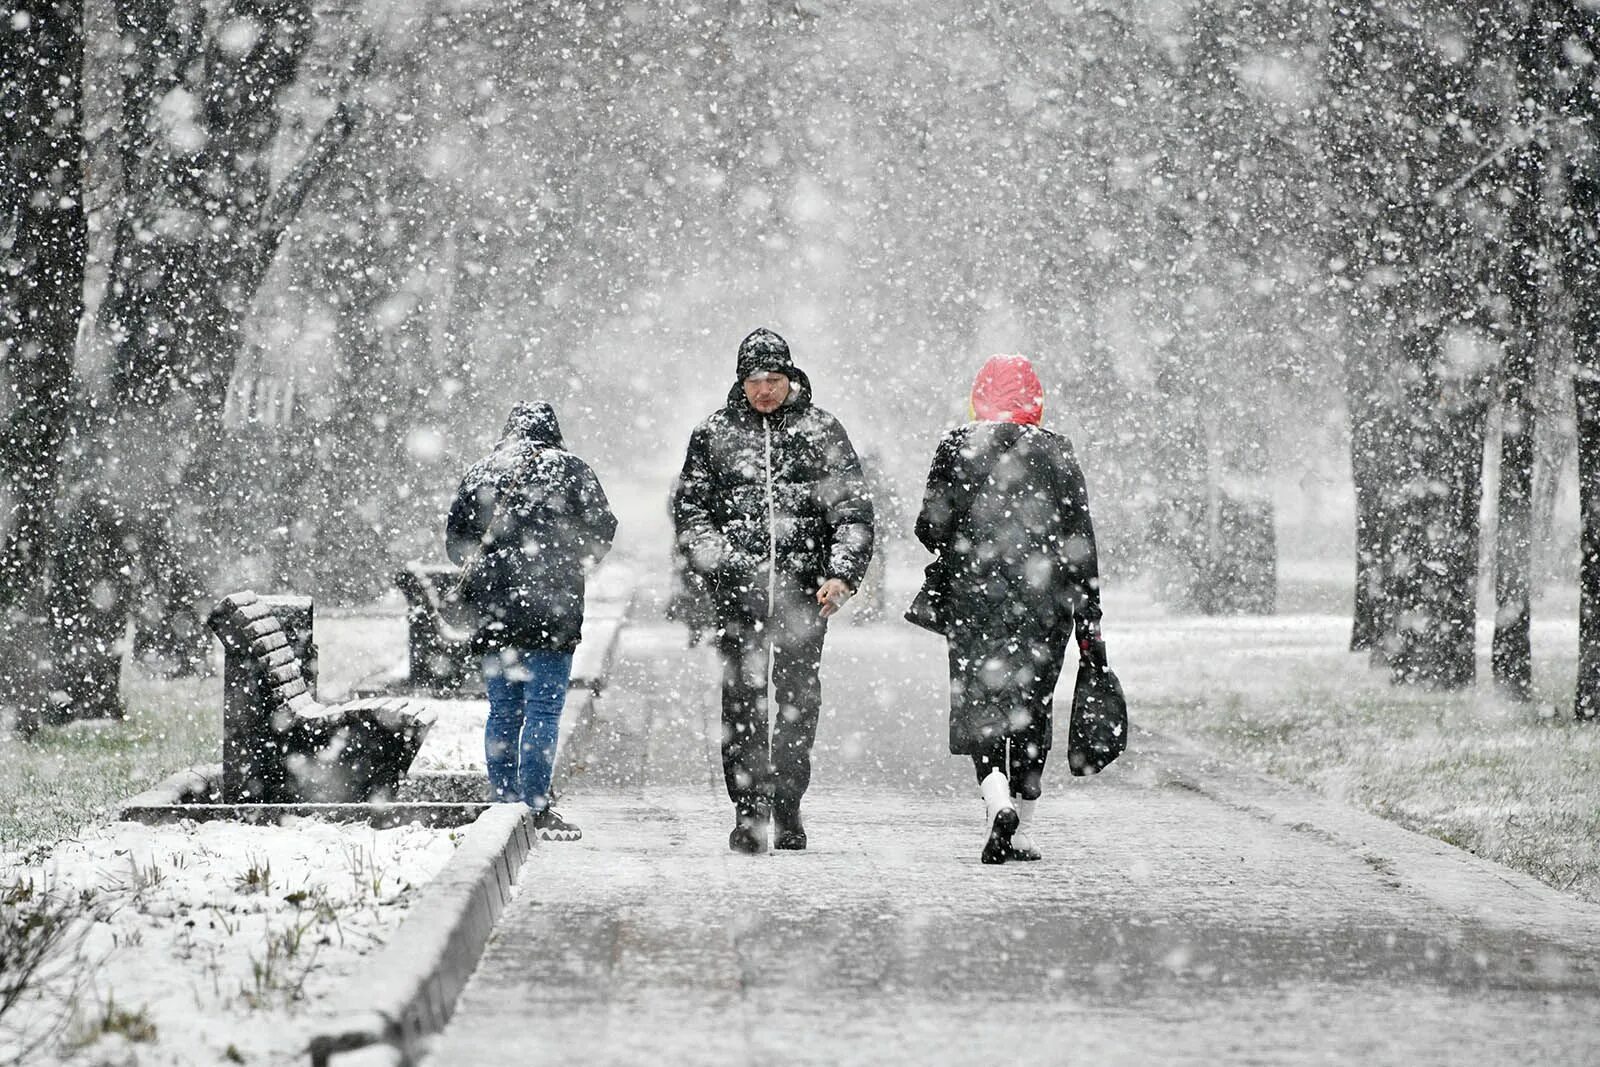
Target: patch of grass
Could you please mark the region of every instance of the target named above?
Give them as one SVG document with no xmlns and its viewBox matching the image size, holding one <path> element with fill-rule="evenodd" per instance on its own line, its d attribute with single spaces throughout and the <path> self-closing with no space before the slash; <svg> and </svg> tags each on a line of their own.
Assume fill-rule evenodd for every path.
<svg viewBox="0 0 1600 1067">
<path fill-rule="evenodd" d="M 85 973 L 79 951 L 88 919 L 98 914 L 96 896 L 91 892 L 65 893 L 31 879 L 19 879 L 0 886 L 0 1044 L 17 1058 L 6 1062 L 26 1063 L 32 1053 L 48 1044 L 70 1023 L 65 1007 L 31 1023 L 18 1023 L 14 1007 L 47 987 L 64 993 L 59 1002 L 69 1004 Z M 61 981 L 70 988 L 60 990 Z"/>
<path fill-rule="evenodd" d="M 250 982 L 240 986 L 240 999 L 253 1010 L 268 1009 L 280 1004 L 287 1006 L 302 999 L 304 983 L 315 964 L 316 949 L 301 957 L 305 936 L 317 922 L 313 918 L 302 921 L 294 922 L 279 930 L 268 929 L 263 951 L 250 954 L 251 972 Z"/>
<path fill-rule="evenodd" d="M 92 1044 L 107 1034 L 119 1035 L 133 1043 L 153 1043 L 157 1037 L 157 1029 L 144 1007 L 130 1010 L 117 1006 L 114 997 L 109 996 L 100 1012 L 81 1023 L 78 1029 L 71 1035 L 70 1042 L 75 1047 L 82 1048 Z"/>
<path fill-rule="evenodd" d="M 27 742 L 8 730 L 0 729 L 0 850 L 24 850 L 61 840 L 105 814 L 109 808 L 183 768 L 219 761 L 221 748 L 221 692 L 218 678 L 169 680 L 150 677 L 135 667 L 125 673 L 125 693 L 130 715 L 124 722 L 90 722 L 44 728 Z"/>
<path fill-rule="evenodd" d="M 235 878 L 235 890 L 242 894 L 267 893 L 271 891 L 272 881 L 270 859 L 252 859 L 248 868 Z"/>
<path fill-rule="evenodd" d="M 1555 625 L 1535 636 L 1537 697 L 1528 705 L 1505 701 L 1492 690 L 1486 646 L 1481 650 L 1478 687 L 1456 693 L 1392 687 L 1385 672 L 1371 667 L 1365 656 L 1342 651 L 1349 627 L 1344 616 L 1283 621 L 1277 634 L 1272 620 L 1207 619 L 1203 651 L 1195 648 L 1194 619 L 1151 619 L 1125 675 L 1136 722 L 1193 738 L 1217 753 L 1307 786 L 1600 903 L 1600 725 L 1575 722 L 1570 712 L 1575 664 L 1565 632 Z"/>
</svg>

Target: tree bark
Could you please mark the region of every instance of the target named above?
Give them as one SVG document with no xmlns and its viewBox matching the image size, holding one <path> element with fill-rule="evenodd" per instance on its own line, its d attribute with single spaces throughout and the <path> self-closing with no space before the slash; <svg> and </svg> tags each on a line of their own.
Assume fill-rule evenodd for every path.
<svg viewBox="0 0 1600 1067">
<path fill-rule="evenodd" d="M 83 189 L 82 88 L 83 41 L 81 0 L 20 0 L 0 22 L 0 55 L 6 56 L 0 76 L 0 361 L 0 395 L 8 395 L 0 432 L 0 517 L 0 580 L 0 707 L 16 707 L 18 728 L 25 734 L 37 726 L 45 688 L 44 669 L 48 661 L 44 578 L 54 533 L 52 505 L 58 487 L 73 401 L 73 357 L 82 310 L 87 231 Z"/>
<path fill-rule="evenodd" d="M 0 607 L 17 602 L 38 580 L 48 549 L 50 514 L 70 412 L 74 345 L 82 313 L 87 231 L 83 200 L 82 81 L 82 0 L 22 0 L 0 26 L 0 52 L 8 56 L 8 72 L 0 76 L 0 352 L 13 400 L 0 437 L 0 466 L 14 517 L 0 552 Z"/>
<path fill-rule="evenodd" d="M 1401 486 L 1401 521 L 1390 579 L 1396 651 L 1388 658 L 1394 682 L 1454 690 L 1471 685 L 1475 677 L 1474 641 L 1486 407 L 1480 380 L 1450 375 L 1443 350 L 1446 335 L 1440 327 L 1412 331 L 1408 338 L 1411 371 L 1408 387 L 1407 476 Z"/>
<path fill-rule="evenodd" d="M 1581 557 L 1579 615 L 1579 650 L 1574 711 L 1578 720 L 1600 719 L 1600 323 L 1591 321 L 1579 342 L 1581 363 L 1575 374 L 1574 391 L 1578 459 Z"/>
<path fill-rule="evenodd" d="M 1500 691 L 1516 700 L 1529 700 L 1532 695 L 1531 601 L 1537 408 L 1537 371 L 1543 319 L 1543 235 L 1544 147 L 1535 136 L 1512 157 L 1509 190 L 1515 198 L 1508 217 L 1509 240 L 1503 278 L 1507 307 L 1501 326 L 1504 348 L 1500 378 L 1501 429 L 1495 555 L 1495 622 L 1491 656 L 1492 675 Z M 1519 129 L 1534 129 L 1546 105 L 1546 5 L 1544 0 L 1532 0 L 1517 33 L 1517 79 L 1520 101 L 1514 115 Z"/>
<path fill-rule="evenodd" d="M 1577 446 L 1580 518 L 1579 643 L 1574 709 L 1577 719 L 1591 721 L 1600 718 L 1600 162 L 1591 151 L 1568 162 L 1565 175 L 1569 210 L 1560 240 L 1551 242 L 1559 257 L 1559 273 L 1572 308 L 1573 387 Z M 1568 0 L 1556 5 L 1554 14 L 1573 43 L 1581 45 L 1592 57 L 1600 47 L 1600 18 L 1585 5 Z M 1591 78 L 1592 65 L 1584 65 L 1573 89 L 1573 98 L 1562 102 L 1566 111 L 1586 119 L 1591 129 L 1600 121 L 1600 89 Z M 1577 50 L 1570 47 L 1564 50 L 1569 57 Z"/>
<path fill-rule="evenodd" d="M 1530 700 L 1532 693 L 1531 618 L 1534 468 L 1537 408 L 1536 366 L 1541 333 L 1540 280 L 1538 276 L 1540 164 L 1534 159 L 1522 162 L 1517 204 L 1511 217 L 1515 236 L 1508 273 L 1509 311 L 1500 379 L 1501 427 L 1495 556 L 1495 621 L 1491 656 L 1492 676 L 1502 692 L 1517 700 Z"/>
</svg>

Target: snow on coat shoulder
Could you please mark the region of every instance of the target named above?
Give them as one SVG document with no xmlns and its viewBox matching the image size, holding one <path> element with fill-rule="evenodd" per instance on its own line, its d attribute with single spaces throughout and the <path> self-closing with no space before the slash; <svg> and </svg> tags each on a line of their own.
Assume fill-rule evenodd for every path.
<svg viewBox="0 0 1600 1067">
<path fill-rule="evenodd" d="M 452 560 L 467 567 L 464 594 L 484 619 L 473 641 L 480 652 L 507 647 L 569 651 L 577 646 L 582 626 L 586 572 L 609 551 L 617 524 L 605 493 L 590 466 L 565 448 L 554 408 L 543 402 L 518 404 L 512 411 L 503 434 L 493 451 L 470 468 L 460 483 L 446 526 L 446 550 Z"/>
</svg>

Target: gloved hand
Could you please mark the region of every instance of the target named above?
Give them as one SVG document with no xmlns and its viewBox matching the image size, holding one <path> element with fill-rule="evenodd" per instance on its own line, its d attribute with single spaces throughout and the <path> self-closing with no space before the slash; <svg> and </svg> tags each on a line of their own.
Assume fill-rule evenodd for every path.
<svg viewBox="0 0 1600 1067">
<path fill-rule="evenodd" d="M 1079 619 L 1076 624 L 1076 636 L 1081 658 L 1089 660 L 1102 670 L 1108 665 L 1106 648 L 1099 621 Z"/>
</svg>

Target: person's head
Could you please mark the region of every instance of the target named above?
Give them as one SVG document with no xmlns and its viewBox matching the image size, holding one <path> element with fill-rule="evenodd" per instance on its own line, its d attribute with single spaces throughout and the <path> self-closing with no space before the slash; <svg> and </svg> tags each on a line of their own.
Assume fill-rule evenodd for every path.
<svg viewBox="0 0 1600 1067">
<path fill-rule="evenodd" d="M 771 413 L 787 401 L 792 391 L 797 373 L 787 342 L 778 334 L 765 328 L 758 328 L 743 339 L 738 350 L 736 371 L 750 405 L 763 414 Z"/>
<path fill-rule="evenodd" d="M 975 420 L 1037 425 L 1042 419 L 1044 393 L 1042 384 L 1027 359 L 1019 355 L 994 355 L 987 360 L 975 378 L 970 396 L 970 411 Z"/>
<path fill-rule="evenodd" d="M 509 415 L 502 433 L 502 441 L 525 441 L 558 448 L 563 447 L 562 435 L 555 411 L 551 404 L 542 402 L 518 402 Z"/>
</svg>

